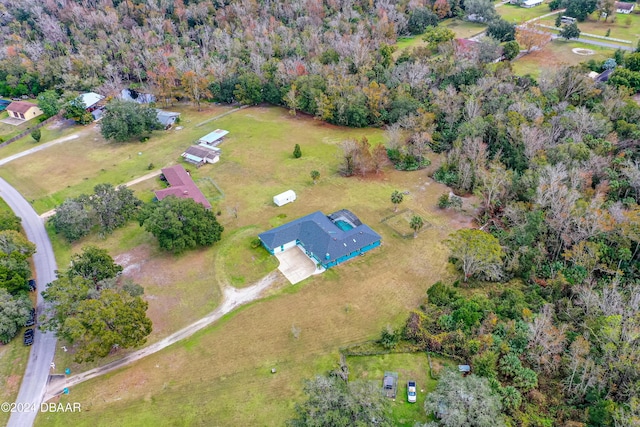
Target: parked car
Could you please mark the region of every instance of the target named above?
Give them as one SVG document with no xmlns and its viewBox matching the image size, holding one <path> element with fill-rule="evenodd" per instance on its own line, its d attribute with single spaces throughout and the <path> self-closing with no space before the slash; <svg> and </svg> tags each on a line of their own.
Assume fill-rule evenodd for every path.
<svg viewBox="0 0 640 427">
<path fill-rule="evenodd" d="M 31 310 L 29 319 L 26 321 L 25 326 L 25 327 L 29 327 L 34 325 L 36 320 L 36 313 L 35 308 L 32 308 Z"/>
<path fill-rule="evenodd" d="M 407 398 L 409 403 L 415 403 L 417 399 L 416 385 L 416 381 L 408 381 L 407 388 Z"/>
<path fill-rule="evenodd" d="M 37 287 L 36 288 L 36 283 L 35 279 L 30 279 L 28 282 L 29 290 L 31 291 L 35 291 Z"/>
<path fill-rule="evenodd" d="M 34 338 L 34 330 L 30 328 L 26 330 L 24 334 L 24 345 L 28 346 L 33 344 Z"/>
</svg>

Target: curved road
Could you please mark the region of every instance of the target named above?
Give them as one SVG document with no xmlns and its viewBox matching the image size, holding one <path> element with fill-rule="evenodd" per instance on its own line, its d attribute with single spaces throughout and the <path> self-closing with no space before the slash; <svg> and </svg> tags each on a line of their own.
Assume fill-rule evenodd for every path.
<svg viewBox="0 0 640 427">
<path fill-rule="evenodd" d="M 32 426 L 43 399 L 48 380 L 50 365 L 53 360 L 56 343 L 56 338 L 52 332 L 44 333 L 36 328 L 34 342 L 30 352 L 27 366 L 16 402 L 30 405 L 28 406 L 36 411 L 13 412 L 8 423 L 8 427 L 23 427 Z M 51 281 L 55 280 L 55 272 L 57 268 L 53 250 L 42 220 L 23 196 L 4 180 L 0 177 L 0 196 L 22 220 L 22 224 L 28 239 L 36 245 L 36 252 L 33 256 L 38 286 L 37 307 L 37 313 L 41 315 L 44 303 L 40 293 Z"/>
</svg>

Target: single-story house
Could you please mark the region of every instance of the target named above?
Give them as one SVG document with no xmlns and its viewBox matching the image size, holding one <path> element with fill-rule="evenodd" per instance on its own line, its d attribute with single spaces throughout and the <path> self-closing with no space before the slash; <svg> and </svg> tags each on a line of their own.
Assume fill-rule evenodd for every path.
<svg viewBox="0 0 640 427">
<path fill-rule="evenodd" d="M 82 101 L 83 105 L 84 103 L 85 108 L 89 113 L 100 107 L 99 102 L 105 98 L 104 96 L 93 92 L 89 92 L 81 94 L 78 98 Z"/>
<path fill-rule="evenodd" d="M 35 104 L 25 101 L 12 101 L 6 108 L 10 118 L 12 118 L 26 121 L 34 118 L 43 114 L 42 110 Z"/>
<path fill-rule="evenodd" d="M 229 132 L 225 130 L 220 129 L 216 129 L 216 130 L 202 137 L 197 141 L 201 145 L 217 146 Z"/>
<path fill-rule="evenodd" d="M 157 119 L 163 127 L 166 130 L 170 129 L 176 122 L 180 116 L 180 113 L 161 110 L 162 109 L 156 109 L 157 115 Z"/>
<path fill-rule="evenodd" d="M 531 8 L 539 5 L 543 3 L 543 0 L 524 0 L 520 5 L 525 8 Z"/>
<path fill-rule="evenodd" d="M 268 231 L 262 233 L 258 236 L 263 246 L 272 254 L 284 251 L 298 245 L 313 261 L 326 269 L 330 268 L 379 246 L 381 242 L 381 236 L 359 220 L 353 213 L 347 210 L 340 210 L 328 216 L 318 211 Z"/>
<path fill-rule="evenodd" d="M 155 96 L 152 94 L 150 94 L 139 92 L 133 89 L 121 89 L 120 97 L 122 100 L 144 104 L 155 102 Z"/>
<path fill-rule="evenodd" d="M 170 187 L 155 191 L 156 199 L 161 200 L 169 196 L 174 196 L 180 198 L 189 198 L 203 205 L 206 209 L 211 209 L 211 205 L 204 195 L 196 185 L 187 171 L 180 165 L 175 165 L 161 170 L 163 175 Z"/>
<path fill-rule="evenodd" d="M 213 147 L 207 148 L 197 145 L 195 145 L 190 147 L 181 155 L 187 162 L 195 165 L 199 167 L 206 163 L 215 163 L 219 161 L 220 155 L 220 149 Z"/>
<path fill-rule="evenodd" d="M 628 14 L 632 13 L 633 12 L 635 7 L 635 3 L 619 2 L 615 2 L 615 6 L 616 10 L 617 13 Z"/>
</svg>

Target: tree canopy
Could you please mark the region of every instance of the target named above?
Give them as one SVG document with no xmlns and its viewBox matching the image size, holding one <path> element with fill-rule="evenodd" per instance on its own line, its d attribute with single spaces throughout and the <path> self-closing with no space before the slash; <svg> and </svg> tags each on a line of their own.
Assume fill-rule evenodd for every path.
<svg viewBox="0 0 640 427">
<path fill-rule="evenodd" d="M 119 275 L 123 269 L 120 265 L 115 263 L 113 259 L 105 249 L 101 249 L 94 246 L 87 246 L 82 248 L 82 252 L 72 256 L 70 266 L 68 273 L 74 276 L 79 276 L 85 279 L 91 280 L 95 284 L 103 280 L 113 278 Z"/>
<path fill-rule="evenodd" d="M 503 251 L 497 238 L 488 233 L 479 230 L 469 229 L 464 229 L 453 233 L 445 243 L 451 251 L 451 256 L 457 263 L 459 267 L 464 273 L 464 281 L 466 281 L 471 277 L 478 275 L 482 275 L 492 280 L 496 280 L 500 278 L 502 274 L 502 259 L 504 255 Z"/>
<path fill-rule="evenodd" d="M 445 372 L 439 380 L 435 391 L 427 395 L 425 402 L 425 410 L 436 415 L 439 420 L 439 425 L 446 427 L 458 427 L 462 426 L 475 427 L 496 427 L 505 426 L 501 413 L 502 407 L 499 396 L 492 391 L 486 379 L 474 375 L 462 376 L 458 372 L 451 370 Z"/>
<path fill-rule="evenodd" d="M 42 328 L 52 331 L 76 346 L 75 361 L 79 363 L 92 361 L 99 357 L 106 357 L 113 349 L 134 347 L 144 344 L 152 329 L 151 321 L 146 314 L 148 304 L 140 296 L 139 286 L 132 286 L 128 282 L 120 283 L 108 278 L 96 283 L 92 278 L 88 279 L 82 276 L 88 270 L 95 270 L 88 267 L 79 273 L 69 271 L 62 274 L 42 293 L 43 298 L 49 303 L 46 314 L 46 320 L 41 324 Z M 104 256 L 84 264 L 98 266 L 104 263 Z M 87 261 L 86 250 L 80 257 Z"/>
<path fill-rule="evenodd" d="M 154 130 L 160 130 L 162 127 L 157 118 L 157 114 L 154 108 L 134 102 L 115 100 L 109 103 L 105 108 L 106 110 L 101 121 L 101 133 L 105 139 L 121 142 L 129 141 L 149 134 Z"/>
<path fill-rule="evenodd" d="M 170 196 L 160 201 L 147 204 L 141 212 L 139 218 L 140 225 L 153 234 L 157 238 L 161 248 L 171 252 L 178 253 L 201 246 L 209 246 L 220 240 L 224 227 L 218 223 L 213 212 L 191 199 L 184 199 Z"/>
<path fill-rule="evenodd" d="M 7 290 L 0 288 L 0 343 L 6 344 L 11 340 L 24 325 L 29 317 L 32 304 L 28 297 L 23 294 L 15 296 L 11 295 Z"/>
<path fill-rule="evenodd" d="M 333 376 L 326 377 L 318 376 L 314 379 L 305 382 L 304 390 L 307 400 L 300 404 L 296 404 L 295 410 L 296 416 L 288 422 L 288 426 L 293 427 L 354 426 L 363 426 L 374 425 L 383 427 L 393 425 L 388 417 L 389 407 L 389 401 L 383 394 L 381 389 L 377 383 L 358 381 L 346 383 L 340 378 Z"/>
<path fill-rule="evenodd" d="M 31 275 L 31 270 L 28 262 L 28 258 L 35 253 L 35 245 L 29 241 L 21 234 L 13 230 L 0 231 L 0 287 L 15 295 L 20 292 L 29 290 L 27 281 Z"/>
</svg>

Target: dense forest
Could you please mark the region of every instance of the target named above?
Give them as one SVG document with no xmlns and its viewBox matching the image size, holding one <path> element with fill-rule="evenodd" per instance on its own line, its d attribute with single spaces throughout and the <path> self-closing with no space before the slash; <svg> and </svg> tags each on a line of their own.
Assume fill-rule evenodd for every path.
<svg viewBox="0 0 640 427">
<path fill-rule="evenodd" d="M 284 104 L 293 113 L 299 110 L 333 123 L 351 126 L 386 126 L 387 151 L 395 162 L 406 164 L 410 155 L 419 163 L 432 152 L 443 153 L 444 160 L 433 176 L 460 196 L 475 195 L 479 200 L 477 227 L 485 237 L 468 242 L 462 234 L 452 247 L 452 259 L 465 273 L 460 283 L 432 285 L 425 303 L 408 315 L 406 326 L 383 337 L 390 348 L 402 339 L 416 344 L 419 348 L 468 360 L 490 390 L 484 397 L 501 416 L 485 425 L 553 426 L 627 426 L 640 424 L 640 285 L 638 278 L 640 243 L 640 127 L 640 107 L 630 96 L 630 88 L 640 89 L 640 53 L 617 53 L 613 60 L 588 64 L 591 69 L 618 68 L 608 86 L 586 78 L 587 66 L 548 70 L 537 79 L 512 74 L 509 62 L 493 63 L 498 46 L 490 40 L 468 50 L 451 41 L 451 34 L 435 34 L 429 45 L 396 55 L 393 46 L 399 35 L 418 32 L 483 1 L 441 2 L 380 0 L 142 1 L 1 0 L 0 94 L 14 96 L 36 94 L 48 89 L 59 92 L 95 90 L 109 96 L 130 85 L 155 93 L 161 105 L 178 100 Z M 492 267 L 467 270 L 467 258 L 486 243 L 497 246 Z M 490 292 L 483 292 L 484 281 L 493 282 Z M 473 295 L 457 288 L 479 288 Z M 355 163 L 350 172 L 367 168 Z M 308 389 L 326 390 L 326 383 Z"/>
</svg>

